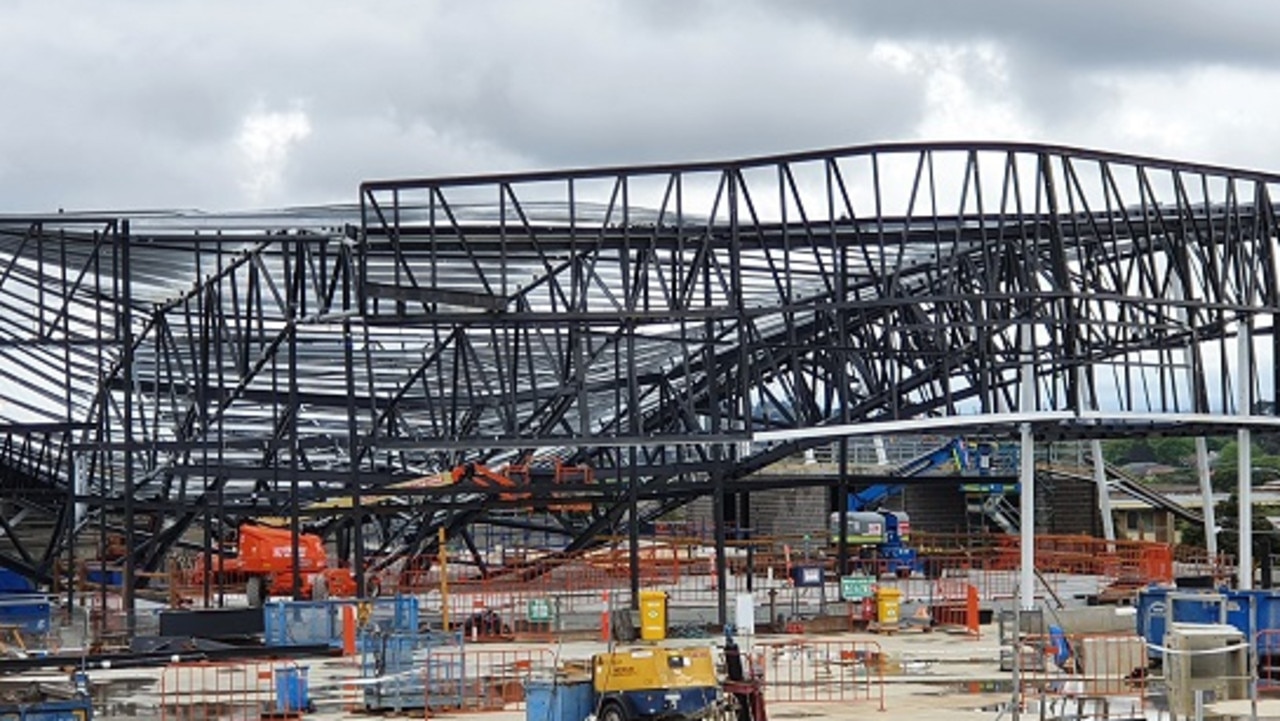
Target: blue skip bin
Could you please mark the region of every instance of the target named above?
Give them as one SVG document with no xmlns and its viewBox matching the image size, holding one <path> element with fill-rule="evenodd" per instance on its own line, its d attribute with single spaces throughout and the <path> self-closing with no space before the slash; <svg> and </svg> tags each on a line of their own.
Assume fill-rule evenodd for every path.
<svg viewBox="0 0 1280 721">
<path fill-rule="evenodd" d="M 276 712 L 283 714 L 314 710 L 309 697 L 308 666 L 288 666 L 277 668 L 275 672 L 276 688 Z"/>
<path fill-rule="evenodd" d="M 0 721 L 87 721 L 93 718 L 92 703 L 88 698 L 17 705 L 0 705 Z"/>
<path fill-rule="evenodd" d="M 41 634 L 49 632 L 51 627 L 52 605 L 47 597 L 36 595 L 12 595 L 0 598 L 0 624 L 7 626 L 16 626 L 26 633 Z"/>
<path fill-rule="evenodd" d="M 557 683 L 549 681 L 529 681 L 525 687 L 526 708 L 525 721 L 581 721 L 594 711 L 593 687 L 590 682 L 568 683 Z"/>
</svg>

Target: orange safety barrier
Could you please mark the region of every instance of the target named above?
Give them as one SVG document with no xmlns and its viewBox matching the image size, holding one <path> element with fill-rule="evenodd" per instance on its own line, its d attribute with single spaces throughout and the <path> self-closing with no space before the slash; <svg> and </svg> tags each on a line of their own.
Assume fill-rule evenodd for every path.
<svg viewBox="0 0 1280 721">
<path fill-rule="evenodd" d="M 556 656 L 548 649 L 507 649 L 445 648 L 432 650 L 423 672 L 424 687 L 428 698 L 427 708 L 438 708 L 438 704 L 430 704 L 430 695 L 446 690 L 453 698 L 460 698 L 461 705 L 456 711 L 485 712 L 503 710 L 525 710 L 524 688 L 534 675 L 549 677 L 555 672 Z"/>
<path fill-rule="evenodd" d="M 867 641 L 793 641 L 789 642 L 757 644 L 749 655 L 751 676 L 763 679 L 764 698 L 770 702 L 845 702 L 868 701 L 877 703 L 880 711 L 885 710 L 884 667 L 889 661 L 878 643 Z"/>
<path fill-rule="evenodd" d="M 1020 669 L 1022 694 L 1020 702 L 1024 711 L 1041 710 L 1054 717 L 1126 719 L 1142 716 L 1148 684 L 1148 655 L 1144 640 L 1136 634 L 1119 634 L 1061 634 L 1022 636 L 1020 650 L 1024 658 Z"/>
<path fill-rule="evenodd" d="M 981 637 L 979 593 L 976 586 L 951 579 L 939 579 L 935 585 L 935 592 L 930 602 L 932 622 L 935 628 L 948 631 L 959 631 L 974 639 Z"/>
<path fill-rule="evenodd" d="M 1264 630 L 1256 633 L 1253 640 L 1254 654 L 1257 664 L 1257 690 L 1259 694 L 1266 694 L 1273 698 L 1280 693 L 1280 630 Z"/>
<path fill-rule="evenodd" d="M 188 721 L 255 721 L 276 709 L 277 671 L 296 666 L 290 662 L 185 662 L 167 665 L 163 670 L 160 679 L 160 719 Z"/>
<path fill-rule="evenodd" d="M 511 634 L 513 640 L 520 642 L 538 642 L 549 643 L 555 641 L 556 629 L 555 620 L 556 612 L 552 603 L 549 620 L 532 620 L 528 618 L 513 618 L 510 624 Z"/>
<path fill-rule="evenodd" d="M 442 647 L 431 649 L 410 678 L 400 677 L 398 681 L 402 689 L 420 689 L 413 692 L 423 694 L 421 705 L 406 702 L 398 711 L 397 716 L 416 709 L 428 718 L 432 712 L 445 711 L 452 713 L 524 710 L 526 701 L 524 691 L 526 685 L 534 676 L 550 678 L 555 670 L 556 656 L 548 649 L 505 649 Z M 366 712 L 364 692 L 368 680 L 348 684 L 343 693 L 346 711 L 353 714 Z"/>
<path fill-rule="evenodd" d="M 557 628 L 554 622 L 529 610 L 554 608 L 554 615 L 600 613 L 602 592 L 610 591 L 615 609 L 632 606 L 629 585 L 630 555 L 625 538 L 614 538 L 601 548 L 577 553 L 550 552 L 531 548 L 506 548 L 487 556 L 483 571 L 467 553 L 452 555 L 448 564 L 449 614 L 456 628 L 474 631 L 476 640 L 512 639 L 549 640 Z M 638 553 L 641 586 L 666 591 L 671 604 L 715 604 L 721 591 L 733 596 L 752 590 L 762 606 L 772 590 L 778 603 L 787 602 L 778 592 L 789 588 L 788 565 L 818 566 L 829 581 L 823 589 L 803 589 L 804 601 L 839 602 L 838 577 L 853 572 L 888 580 L 891 561 L 864 556 L 869 550 L 853 545 L 848 566 L 837 573 L 834 554 L 825 542 L 797 537 L 759 537 L 727 543 L 725 588 L 716 589 L 710 539 L 701 536 L 668 534 L 643 538 Z M 974 587 L 979 601 L 1016 597 L 1018 589 L 1019 538 L 1002 534 L 933 534 L 915 531 L 911 543 L 920 553 L 920 567 L 909 582 L 940 583 L 932 590 L 909 589 L 912 597 L 921 602 L 936 600 L 931 611 L 936 624 L 974 633 L 968 587 Z M 1168 581 L 1192 562 L 1163 543 L 1110 541 L 1081 536 L 1041 536 L 1036 537 L 1037 594 L 1120 594 L 1150 582 Z M 381 594 L 411 594 L 422 598 L 425 612 L 442 611 L 440 567 L 435 557 L 420 562 L 410 559 L 391 565 L 377 576 Z M 184 584 L 190 570 L 178 567 L 170 572 L 171 589 L 187 603 L 203 605 L 203 588 Z M 228 605 L 243 604 L 241 588 L 226 588 Z M 963 601 L 940 587 L 946 584 L 965 589 Z M 99 615 L 105 637 L 119 634 Z"/>
<path fill-rule="evenodd" d="M 1039 534 L 1035 537 L 1036 569 L 1043 573 L 1077 573 L 1116 577 L 1143 576 L 1152 581 L 1167 582 L 1173 579 L 1173 551 L 1168 544 L 1145 541 L 1108 541 L 1088 536 Z M 925 558 L 948 558 L 968 566 L 994 570 L 1015 570 L 1020 562 L 1020 537 L 1006 534 L 933 534 L 919 531 L 913 534 L 913 542 Z"/>
<path fill-rule="evenodd" d="M 1206 549 L 1180 545 L 1173 548 L 1173 564 L 1175 577 L 1194 577 L 1211 578 L 1215 587 L 1229 582 L 1236 577 L 1236 565 L 1234 556 L 1227 554 L 1219 554 L 1215 557 L 1210 557 Z"/>
</svg>

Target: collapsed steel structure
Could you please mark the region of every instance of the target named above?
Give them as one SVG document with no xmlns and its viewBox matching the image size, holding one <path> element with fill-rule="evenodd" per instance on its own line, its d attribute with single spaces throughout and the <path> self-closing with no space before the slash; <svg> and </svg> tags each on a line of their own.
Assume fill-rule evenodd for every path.
<svg viewBox="0 0 1280 721">
<path fill-rule="evenodd" d="M 125 602 L 131 608 L 136 576 L 160 567 L 175 547 L 202 549 L 242 520 L 272 516 L 331 534 L 358 572 L 434 553 L 439 537 L 461 538 L 483 565 L 470 530 L 477 523 L 515 524 L 503 495 L 466 481 L 442 485 L 432 475 L 469 461 L 583 464 L 594 470 L 593 484 L 533 486 L 530 497 L 589 500 L 592 510 L 544 514 L 572 551 L 609 533 L 637 534 L 637 527 L 703 494 L 715 497 L 719 572 L 728 528 L 749 525 L 750 474 L 829 438 L 816 431 L 960 417 L 984 432 L 1003 433 L 1015 419 L 1044 439 L 1155 432 L 1190 435 L 1271 427 L 1276 393 L 1277 233 L 1272 174 L 1034 144 L 935 143 L 877 145 L 731 161 L 364 183 L 357 205 L 238 215 L 163 213 L 0 217 L 0 485 L 0 564 L 46 583 L 116 533 L 124 537 Z"/>
</svg>

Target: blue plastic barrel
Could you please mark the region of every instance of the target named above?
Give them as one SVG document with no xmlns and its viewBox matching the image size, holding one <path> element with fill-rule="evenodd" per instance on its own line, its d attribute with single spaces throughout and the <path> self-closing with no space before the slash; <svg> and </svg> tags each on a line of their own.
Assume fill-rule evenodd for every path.
<svg viewBox="0 0 1280 721">
<path fill-rule="evenodd" d="M 278 667 L 275 672 L 276 678 L 276 704 L 278 712 L 285 713 L 310 710 L 310 704 L 308 682 L 308 667 L 302 666 Z"/>
</svg>

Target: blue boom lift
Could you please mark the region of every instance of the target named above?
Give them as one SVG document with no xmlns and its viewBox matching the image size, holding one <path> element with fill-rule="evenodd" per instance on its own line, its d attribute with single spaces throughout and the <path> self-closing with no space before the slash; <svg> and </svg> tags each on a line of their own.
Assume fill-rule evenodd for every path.
<svg viewBox="0 0 1280 721">
<path fill-rule="evenodd" d="M 910 538 L 910 519 L 905 512 L 882 509 L 880 504 L 902 492 L 903 484 L 888 483 L 874 485 L 847 496 L 847 517 L 846 542 L 852 547 L 857 558 L 881 566 L 875 570 L 906 577 L 921 568 L 916 550 L 908 545 Z M 942 445 L 915 458 L 892 470 L 889 475 L 903 477 L 946 474 L 967 475 L 988 475 L 992 471 L 993 445 L 988 443 L 973 444 L 962 438 L 953 438 Z M 841 512 L 831 513 L 829 524 L 829 536 L 832 544 L 839 543 Z"/>
</svg>

